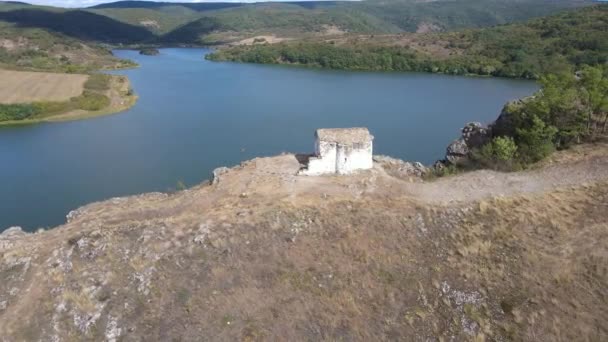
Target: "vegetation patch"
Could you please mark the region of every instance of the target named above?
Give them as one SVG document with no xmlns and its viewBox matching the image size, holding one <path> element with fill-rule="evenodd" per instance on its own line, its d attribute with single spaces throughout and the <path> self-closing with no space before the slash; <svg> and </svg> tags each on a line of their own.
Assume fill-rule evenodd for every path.
<svg viewBox="0 0 608 342">
<path fill-rule="evenodd" d="M 608 9 L 607 5 L 595 6 L 535 20 L 522 24 L 514 24 L 491 28 L 455 32 L 420 34 L 406 37 L 398 36 L 361 37 L 357 36 L 339 40 L 313 39 L 288 43 L 233 47 L 219 50 L 207 57 L 212 60 L 273 64 L 291 64 L 334 69 L 358 70 L 418 71 L 463 75 L 477 75 L 537 79 L 546 74 L 567 71 L 572 72 L 583 65 L 601 65 L 608 61 Z"/>
<path fill-rule="evenodd" d="M 8 123 L 29 122 L 52 117 L 75 111 L 98 112 L 110 107 L 112 102 L 110 98 L 110 93 L 115 92 L 114 88 L 118 86 L 123 89 L 125 85 L 125 78 L 118 76 L 114 76 L 103 74 L 92 74 L 84 84 L 84 89 L 82 93 L 65 101 L 39 101 L 30 103 L 12 104 L 0 104 L 0 124 L 3 122 Z M 118 95 L 130 98 L 136 98 L 127 83 L 127 90 L 121 90 Z M 117 78 L 117 85 L 113 85 L 113 78 Z"/>
</svg>

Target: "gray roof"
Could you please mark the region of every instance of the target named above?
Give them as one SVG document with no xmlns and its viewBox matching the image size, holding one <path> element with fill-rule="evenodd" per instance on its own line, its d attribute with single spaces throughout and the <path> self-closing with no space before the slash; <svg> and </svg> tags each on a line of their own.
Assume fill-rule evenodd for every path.
<svg viewBox="0 0 608 342">
<path fill-rule="evenodd" d="M 372 141 L 373 137 L 370 133 L 368 129 L 363 127 L 357 127 L 355 128 L 329 128 L 317 129 L 316 134 L 319 140 L 329 142 L 333 142 L 341 144 L 346 144 L 348 145 L 356 143 L 367 143 Z"/>
</svg>

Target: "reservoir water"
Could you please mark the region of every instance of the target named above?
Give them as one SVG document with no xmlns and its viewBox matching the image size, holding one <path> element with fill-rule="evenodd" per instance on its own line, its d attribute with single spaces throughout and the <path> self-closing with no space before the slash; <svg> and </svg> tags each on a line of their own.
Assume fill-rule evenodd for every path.
<svg viewBox="0 0 608 342">
<path fill-rule="evenodd" d="M 365 126 L 374 134 L 374 153 L 427 163 L 443 157 L 447 143 L 458 137 L 461 126 L 470 121 L 489 122 L 496 118 L 505 102 L 531 94 L 538 88 L 534 82 L 504 79 L 461 77 L 415 73 L 340 72 L 273 66 L 210 62 L 203 59 L 206 49 L 162 49 L 159 56 L 143 56 L 134 51 L 123 50 L 115 51 L 116 56 L 136 60 L 141 66 L 137 69 L 115 72 L 127 75 L 140 99 L 134 107 L 123 113 L 86 120 L 15 127 L 0 127 L 0 231 L 12 225 L 18 225 L 29 231 L 42 227 L 51 227 L 65 222 L 65 215 L 71 210 L 88 203 L 113 197 L 146 192 L 172 190 L 179 181 L 190 186 L 209 178 L 211 170 L 220 166 L 230 166 L 258 156 L 270 156 L 285 152 L 312 152 L 315 128 Z"/>
</svg>

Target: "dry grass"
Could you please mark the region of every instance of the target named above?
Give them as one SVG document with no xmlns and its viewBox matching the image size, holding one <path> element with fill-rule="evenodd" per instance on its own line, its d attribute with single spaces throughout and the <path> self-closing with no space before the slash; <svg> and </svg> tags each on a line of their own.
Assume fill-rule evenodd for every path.
<svg viewBox="0 0 608 342">
<path fill-rule="evenodd" d="M 0 103 L 8 104 L 21 103 L 28 103 L 42 101 L 65 101 L 82 93 L 84 84 L 89 76 L 81 74 L 69 74 L 38 72 L 15 71 L 7 70 L 0 70 Z"/>
<path fill-rule="evenodd" d="M 16 241 L 0 261 L 0 302 L 7 301 L 5 310 L 0 309 L 0 335 L 16 340 L 37 340 L 46 333 L 59 340 L 109 340 L 117 326 L 121 340 L 167 341 L 172 340 L 195 341 L 204 336 L 210 340 L 347 341 L 421 340 L 458 341 L 604 341 L 608 339 L 607 287 L 608 283 L 608 225 L 605 212 L 608 204 L 608 173 L 574 184 L 568 183 L 540 189 L 521 187 L 518 193 L 480 197 L 464 202 L 442 204 L 416 196 L 405 196 L 406 188 L 422 186 L 404 182 L 378 172 L 349 177 L 297 177 L 277 171 L 300 165 L 286 156 L 253 160 L 224 174 L 215 185 L 198 187 L 170 195 L 151 194 L 91 204 L 65 226 Z M 563 175 L 601 167 L 608 156 L 580 148 L 581 160 L 562 153 L 554 162 L 534 172 Z M 442 187 L 475 181 L 479 178 L 452 177 Z M 507 180 L 512 176 L 496 173 L 491 176 Z M 536 182 L 531 172 L 520 175 Z M 11 296 L 12 288 L 27 289 Z M 495 185 L 482 185 L 476 192 Z M 437 182 L 422 184 L 435 188 Z M 31 257 L 31 265 L 21 259 Z"/>
</svg>

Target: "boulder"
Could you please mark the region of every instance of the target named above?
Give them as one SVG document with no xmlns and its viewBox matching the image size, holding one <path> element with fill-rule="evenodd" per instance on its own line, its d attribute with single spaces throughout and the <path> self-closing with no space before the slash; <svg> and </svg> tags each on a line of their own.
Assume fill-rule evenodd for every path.
<svg viewBox="0 0 608 342">
<path fill-rule="evenodd" d="M 219 183 L 220 181 L 220 176 L 223 174 L 227 173 L 230 169 L 226 167 L 221 167 L 214 169 L 212 173 L 212 184 L 215 185 Z"/>
<path fill-rule="evenodd" d="M 472 150 L 481 146 L 488 142 L 491 138 L 492 132 L 491 128 L 486 127 L 478 122 L 471 122 L 464 126 L 461 131 L 461 137 L 453 142 L 447 147 L 445 161 L 446 161 L 452 164 L 459 164 L 467 160 Z"/>
<path fill-rule="evenodd" d="M 373 161 L 379 164 L 386 170 L 390 172 L 394 173 L 399 176 L 413 176 L 420 177 L 424 175 L 428 170 L 422 163 L 418 162 L 409 162 L 387 156 L 381 155 L 373 156 Z"/>
<path fill-rule="evenodd" d="M 462 138 L 465 142 L 469 149 L 479 147 L 487 143 L 491 138 L 491 129 L 487 127 L 484 127 L 481 123 L 477 122 L 471 122 L 463 127 L 462 132 Z"/>
<path fill-rule="evenodd" d="M 26 234 L 23 232 L 22 228 L 18 226 L 14 226 L 6 229 L 1 233 L 0 234 L 1 236 L 6 237 L 22 235 Z"/>
<path fill-rule="evenodd" d="M 446 151 L 446 155 L 445 159 L 449 162 L 453 164 L 457 164 L 461 162 L 467 158 L 470 151 L 469 147 L 466 143 L 465 139 L 461 138 L 454 141 L 447 147 Z"/>
</svg>

